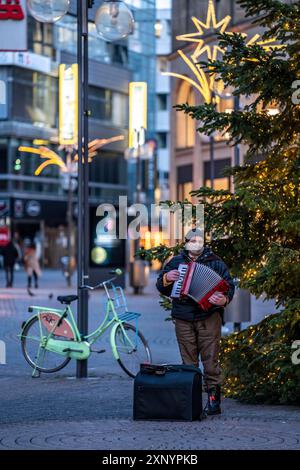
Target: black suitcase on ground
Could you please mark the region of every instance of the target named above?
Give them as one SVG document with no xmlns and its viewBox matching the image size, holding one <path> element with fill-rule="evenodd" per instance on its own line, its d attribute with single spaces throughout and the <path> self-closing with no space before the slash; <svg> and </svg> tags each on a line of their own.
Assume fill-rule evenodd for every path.
<svg viewBox="0 0 300 470">
<path fill-rule="evenodd" d="M 201 419 L 203 415 L 202 398 L 202 375 L 201 370 L 193 366 L 181 365 L 162 365 L 142 364 L 141 369 L 135 378 L 134 383 L 134 393 L 133 416 L 133 420 L 164 420 L 191 421 Z"/>
</svg>

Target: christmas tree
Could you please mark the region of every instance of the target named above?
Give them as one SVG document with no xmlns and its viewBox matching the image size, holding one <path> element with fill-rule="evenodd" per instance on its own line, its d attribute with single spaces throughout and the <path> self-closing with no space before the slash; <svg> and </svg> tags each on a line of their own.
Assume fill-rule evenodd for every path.
<svg viewBox="0 0 300 470">
<path fill-rule="evenodd" d="M 288 5 L 278 0 L 238 0 L 247 17 L 256 18 L 255 23 L 263 27 L 265 32 L 261 41 L 274 40 L 278 47 L 264 47 L 263 42 L 250 45 L 244 35 L 237 33 L 224 33 L 219 36 L 219 45 L 224 51 L 223 59 L 200 63 L 204 71 L 232 89 L 234 95 L 248 98 L 248 105 L 231 113 L 219 112 L 214 103 L 192 106 L 187 103 L 176 105 L 177 111 L 186 113 L 199 122 L 199 132 L 209 135 L 217 131 L 230 136 L 229 145 L 245 144 L 247 149 L 244 164 L 227 171 L 234 179 L 234 191 L 218 191 L 205 187 L 193 191 L 192 195 L 205 205 L 205 225 L 206 237 L 215 252 L 225 260 L 234 276 L 238 277 L 241 286 L 248 289 L 257 296 L 264 294 L 268 299 L 274 299 L 282 309 L 279 314 L 271 315 L 259 324 L 223 340 L 222 349 L 222 359 L 224 374 L 224 388 L 227 395 L 249 401 L 293 403 L 300 402 L 300 365 L 293 364 L 291 359 L 293 342 L 300 339 L 300 166 L 300 108 L 297 97 L 300 79 L 300 0 Z M 179 248 L 161 246 L 147 252 L 148 258 L 165 259 Z M 277 112 L 271 114 L 269 110 L 275 103 Z M 166 309 L 170 306 L 165 298 L 163 304 Z"/>
</svg>

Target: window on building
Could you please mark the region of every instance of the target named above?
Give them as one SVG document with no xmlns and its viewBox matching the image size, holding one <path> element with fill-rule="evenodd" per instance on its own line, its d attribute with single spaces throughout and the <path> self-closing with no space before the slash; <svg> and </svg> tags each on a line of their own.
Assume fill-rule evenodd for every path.
<svg viewBox="0 0 300 470">
<path fill-rule="evenodd" d="M 93 86 L 89 86 L 89 108 L 91 112 L 91 117 L 94 119 L 112 122 L 112 91 L 106 89 Z"/>
<path fill-rule="evenodd" d="M 168 106 L 168 94 L 158 94 L 157 97 L 157 107 L 158 111 L 163 111 L 167 110 Z"/>
<path fill-rule="evenodd" d="M 2 174 L 2 176 L 6 174 L 8 170 L 7 160 L 8 160 L 7 156 L 8 142 L 6 139 L 0 139 L 0 177 Z M 7 185 L 7 176 L 4 180 L 0 179 L 0 188 L 1 190 L 5 190 Z"/>
<path fill-rule="evenodd" d="M 214 161 L 214 189 L 219 190 L 230 190 L 230 177 L 224 176 L 224 172 L 225 168 L 231 167 L 231 161 L 230 157 L 225 159 L 219 159 Z M 204 162 L 204 186 L 211 187 L 211 174 L 210 176 L 211 162 Z"/>
<path fill-rule="evenodd" d="M 178 200 L 180 201 L 189 200 L 190 202 L 191 198 L 190 193 L 192 191 L 193 187 L 193 186 L 192 182 L 186 182 L 188 183 L 183 183 L 178 185 Z"/>
<path fill-rule="evenodd" d="M 100 182 L 121 185 L 126 185 L 127 179 L 126 161 L 124 159 L 123 155 L 114 152 L 106 151 L 101 151 L 98 155 L 93 158 L 93 162 L 89 165 L 90 171 L 90 180 L 93 182 L 102 183 Z"/>
<path fill-rule="evenodd" d="M 168 60 L 166 58 L 160 57 L 162 58 L 159 58 L 158 64 L 159 72 L 163 73 L 168 71 L 168 65 L 169 67 Z"/>
<path fill-rule="evenodd" d="M 168 145 L 168 136 L 167 132 L 158 132 L 157 135 L 157 144 L 159 149 L 166 149 Z"/>
<path fill-rule="evenodd" d="M 109 122 L 118 127 L 126 127 L 128 124 L 128 96 L 125 94 L 106 89 L 93 86 L 89 86 L 89 108 L 91 111 L 91 117 L 94 119 Z"/>
<path fill-rule="evenodd" d="M 12 70 L 13 75 L 12 92 L 13 95 L 12 100 L 13 105 L 12 112 L 13 119 L 18 121 L 29 122 L 36 125 L 51 127 L 56 127 L 57 112 L 58 106 L 58 100 L 57 79 L 41 73 L 14 67 Z"/>
<path fill-rule="evenodd" d="M 183 112 L 176 112 L 176 144 L 177 148 L 187 148 L 195 146 L 195 137 L 196 133 L 195 126 L 195 121 L 189 116 Z M 178 91 L 176 103 L 187 103 L 191 106 L 195 105 L 195 98 L 193 89 L 191 85 L 183 80 Z"/>
<path fill-rule="evenodd" d="M 29 15 L 28 16 L 28 44 L 29 50 L 37 54 L 42 55 L 55 59 L 55 50 L 53 46 L 53 25 L 49 23 L 45 23 L 39 22 Z"/>
<path fill-rule="evenodd" d="M 182 201 L 186 199 L 191 200 L 190 192 L 193 190 L 193 165 L 191 164 L 189 165 L 184 165 L 177 168 L 177 196 L 178 200 Z"/>
<path fill-rule="evenodd" d="M 129 102 L 128 95 L 125 95 L 127 94 L 117 92 L 113 92 L 112 97 L 112 124 L 118 127 L 128 127 L 129 115 L 129 107 L 128 100 Z"/>
</svg>

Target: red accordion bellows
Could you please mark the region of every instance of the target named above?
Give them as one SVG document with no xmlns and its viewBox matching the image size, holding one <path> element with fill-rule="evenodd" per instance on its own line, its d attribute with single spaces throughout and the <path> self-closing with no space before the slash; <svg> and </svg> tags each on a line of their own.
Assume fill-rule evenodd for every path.
<svg viewBox="0 0 300 470">
<path fill-rule="evenodd" d="M 174 283 L 172 291 L 171 297 L 176 298 L 183 296 L 188 296 L 198 303 L 203 310 L 208 310 L 212 305 L 208 300 L 216 291 L 224 293 L 228 292 L 229 288 L 228 282 L 221 277 L 218 273 L 209 267 L 203 264 L 195 262 L 192 262 L 188 264 L 181 264 L 178 269 L 180 273 L 180 278 Z"/>
</svg>

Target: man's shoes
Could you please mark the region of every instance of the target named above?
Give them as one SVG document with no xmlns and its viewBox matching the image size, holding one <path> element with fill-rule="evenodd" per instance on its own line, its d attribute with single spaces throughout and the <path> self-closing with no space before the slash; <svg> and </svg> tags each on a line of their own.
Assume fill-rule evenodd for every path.
<svg viewBox="0 0 300 470">
<path fill-rule="evenodd" d="M 207 415 L 214 415 L 221 414 L 221 405 L 220 407 L 221 401 L 221 390 L 220 386 L 215 386 L 217 387 L 211 388 L 208 392 L 208 400 L 206 408 Z"/>
</svg>

